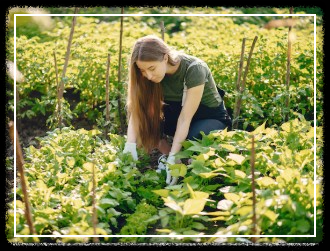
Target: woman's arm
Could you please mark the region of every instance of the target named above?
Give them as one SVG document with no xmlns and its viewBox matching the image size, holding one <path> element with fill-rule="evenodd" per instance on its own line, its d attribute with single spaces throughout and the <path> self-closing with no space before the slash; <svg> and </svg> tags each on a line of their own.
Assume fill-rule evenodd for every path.
<svg viewBox="0 0 330 251">
<path fill-rule="evenodd" d="M 135 125 L 133 121 L 133 115 L 131 115 L 129 119 L 127 133 L 127 142 L 132 143 L 136 143 L 136 140 Z"/>
<path fill-rule="evenodd" d="M 181 144 L 186 138 L 188 134 L 191 121 L 199 106 L 203 93 L 205 84 L 204 84 L 191 88 L 187 89 L 186 99 L 178 119 L 177 123 L 176 130 L 173 140 L 172 148 L 171 149 L 171 153 L 175 153 L 179 152 L 182 146 Z"/>
</svg>

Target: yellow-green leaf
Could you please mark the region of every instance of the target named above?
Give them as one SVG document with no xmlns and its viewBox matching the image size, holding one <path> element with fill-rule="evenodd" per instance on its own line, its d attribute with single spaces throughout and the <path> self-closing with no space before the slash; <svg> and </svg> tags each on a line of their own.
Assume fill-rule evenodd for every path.
<svg viewBox="0 0 330 251">
<path fill-rule="evenodd" d="M 245 157 L 241 155 L 231 153 L 230 152 L 228 157 L 227 155 L 227 158 L 235 161 L 236 163 L 241 164 L 242 164 L 242 163 L 245 159 Z"/>
<path fill-rule="evenodd" d="M 66 160 L 67 165 L 72 168 L 73 167 L 75 163 L 75 159 L 72 157 L 67 157 Z"/>
<path fill-rule="evenodd" d="M 240 196 L 234 193 L 225 193 L 224 196 L 226 199 L 231 201 L 235 203 L 236 205 L 240 199 Z"/>
<path fill-rule="evenodd" d="M 209 194 L 205 192 L 195 191 L 194 192 L 194 198 L 197 199 L 207 199 L 209 196 Z"/>
<path fill-rule="evenodd" d="M 94 164 L 90 162 L 87 162 L 83 164 L 83 168 L 88 171 L 92 173 L 93 171 L 93 166 Z"/>
<path fill-rule="evenodd" d="M 183 215 L 187 215 L 198 214 L 202 211 L 206 202 L 206 200 L 204 199 L 187 199 L 184 204 L 183 207 Z"/>
<path fill-rule="evenodd" d="M 220 211 L 217 211 L 213 212 L 202 212 L 199 214 L 204 215 L 219 216 L 230 216 L 230 212 L 226 211 L 227 212 Z"/>
<path fill-rule="evenodd" d="M 169 190 L 167 189 L 161 189 L 157 190 L 153 190 L 151 191 L 158 195 L 162 197 L 168 197 L 169 193 Z"/>
<path fill-rule="evenodd" d="M 169 229 L 156 229 L 157 232 L 164 233 L 170 233 L 173 231 Z"/>
<path fill-rule="evenodd" d="M 236 214 L 240 214 L 238 215 L 242 216 L 252 213 L 252 206 L 244 206 L 240 208 L 236 211 Z"/>
<path fill-rule="evenodd" d="M 221 147 L 229 151 L 234 152 L 236 149 L 234 146 L 227 144 L 220 144 Z"/>
<path fill-rule="evenodd" d="M 199 176 L 203 177 L 201 178 L 206 178 L 206 179 L 215 177 L 219 175 L 218 173 L 214 173 L 208 172 L 210 173 L 199 173 Z"/>
<path fill-rule="evenodd" d="M 262 133 L 266 130 L 265 129 L 266 120 L 263 124 L 258 127 L 252 132 L 250 134 L 254 135 Z"/>
<path fill-rule="evenodd" d="M 196 160 L 199 160 L 204 162 L 205 161 L 209 159 L 209 155 L 201 153 L 202 154 L 199 154 L 196 158 Z"/>
<path fill-rule="evenodd" d="M 276 183 L 272 178 L 268 177 L 262 177 L 256 180 L 256 181 L 260 187 L 268 187 L 268 186 L 276 184 Z"/>
<path fill-rule="evenodd" d="M 266 210 L 264 213 L 264 215 L 270 219 L 270 220 L 274 222 L 278 216 L 278 215 L 274 213 L 274 212 L 270 210 Z"/>
<path fill-rule="evenodd" d="M 219 217 L 210 218 L 211 221 L 226 221 L 228 217 L 226 216 L 217 216 Z"/>
<path fill-rule="evenodd" d="M 236 170 L 233 172 L 235 173 L 235 177 L 238 177 L 243 179 L 247 176 L 246 175 L 243 171 L 237 170 Z"/>
</svg>

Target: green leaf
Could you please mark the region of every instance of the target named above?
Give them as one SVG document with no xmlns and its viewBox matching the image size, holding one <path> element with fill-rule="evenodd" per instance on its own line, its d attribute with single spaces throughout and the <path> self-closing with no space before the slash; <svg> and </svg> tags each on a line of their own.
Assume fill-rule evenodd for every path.
<svg viewBox="0 0 330 251">
<path fill-rule="evenodd" d="M 207 228 L 201 223 L 197 222 L 193 222 L 193 224 L 191 224 L 191 228 L 199 230 L 203 230 Z"/>
<path fill-rule="evenodd" d="M 169 190 L 167 189 L 161 189 L 157 190 L 153 190 L 151 191 L 158 195 L 162 197 L 168 197 L 169 193 Z"/>
<path fill-rule="evenodd" d="M 209 168 L 205 167 L 203 162 L 198 160 L 193 160 L 193 162 L 191 164 L 192 168 L 192 172 L 198 175 L 200 173 L 207 173 L 213 171 Z"/>
<path fill-rule="evenodd" d="M 303 219 L 301 219 L 296 222 L 297 226 L 297 229 L 302 233 L 307 233 L 310 229 L 310 224 L 307 220 Z"/>
<path fill-rule="evenodd" d="M 102 199 L 101 199 L 99 203 L 102 208 L 114 207 L 119 205 L 119 204 L 116 200 L 108 198 L 104 198 Z"/>
<path fill-rule="evenodd" d="M 171 175 L 174 177 L 184 177 L 186 175 L 187 171 L 187 166 L 184 164 L 172 164 L 174 165 L 170 165 Z"/>
</svg>

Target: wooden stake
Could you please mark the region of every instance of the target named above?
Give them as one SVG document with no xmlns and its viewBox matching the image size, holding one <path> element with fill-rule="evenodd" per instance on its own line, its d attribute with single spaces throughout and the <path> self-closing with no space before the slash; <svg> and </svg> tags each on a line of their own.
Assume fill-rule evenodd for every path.
<svg viewBox="0 0 330 251">
<path fill-rule="evenodd" d="M 109 103 L 109 79 L 110 63 L 110 53 L 108 53 L 107 63 L 106 80 L 106 123 L 105 134 L 105 138 L 107 138 L 108 132 L 108 125 L 110 120 Z"/>
<path fill-rule="evenodd" d="M 238 75 L 237 80 L 236 87 L 237 95 L 235 99 L 235 105 L 233 117 L 233 129 L 236 129 L 238 125 L 238 108 L 239 96 L 241 93 L 241 77 L 243 66 L 244 58 L 245 44 L 246 38 L 243 38 L 242 42 L 242 46 L 240 60 Z"/>
<path fill-rule="evenodd" d="M 242 96 L 245 90 L 246 77 L 247 77 L 248 72 L 252 55 L 258 36 L 255 36 L 251 47 L 250 50 L 246 66 L 245 67 L 244 74 L 243 78 L 242 83 L 239 83 L 239 91 L 240 95 L 238 97 L 236 101 L 234 112 L 233 129 L 236 129 L 238 125 L 238 120 L 240 113 L 241 104 L 242 100 Z M 243 45 L 242 46 L 242 51 L 244 55 Z M 244 39 L 243 38 L 243 43 L 245 43 Z M 241 57 L 242 59 L 242 54 Z M 239 76 L 240 78 L 240 75 Z"/>
<path fill-rule="evenodd" d="M 285 106 L 287 110 L 286 114 L 285 115 L 285 122 L 289 120 L 290 106 L 289 86 L 290 84 L 290 73 L 291 55 L 291 42 L 292 26 L 289 26 L 288 37 L 288 44 L 287 59 L 287 63 L 286 82 L 286 97 Z M 293 7 L 291 7 L 290 10 L 290 14 L 294 13 L 293 12 Z"/>
<path fill-rule="evenodd" d="M 58 73 L 58 69 L 57 64 L 56 53 L 54 49 L 53 53 L 54 59 L 55 68 L 56 78 L 57 89 L 56 87 L 57 93 L 59 93 L 59 88 Z"/>
<path fill-rule="evenodd" d="M 165 41 L 164 38 L 165 29 L 164 25 L 164 21 L 161 21 L 160 28 L 161 26 L 161 30 L 162 40 Z"/>
<path fill-rule="evenodd" d="M 58 117 L 58 124 L 61 129 L 62 125 L 62 110 L 61 112 L 62 106 L 62 101 L 64 89 L 64 80 L 66 72 L 70 54 L 70 50 L 73 36 L 75 24 L 76 24 L 76 17 L 78 16 L 74 16 L 72 20 L 71 30 L 70 33 L 67 48 L 63 70 L 59 88 L 58 95 L 58 111 L 57 109 Z M 75 8 L 75 14 L 77 14 L 79 8 Z"/>
<path fill-rule="evenodd" d="M 29 200 L 26 182 L 25 180 L 24 167 L 24 162 L 22 149 L 19 141 L 19 137 L 17 131 L 16 132 L 16 161 L 18 170 L 20 175 L 20 179 L 23 193 L 23 199 L 25 206 L 25 216 L 28 226 L 29 226 L 30 234 L 36 234 L 35 227 L 34 229 L 32 218 Z M 15 141 L 14 136 L 15 132 L 14 131 L 14 123 L 10 120 L 8 127 L 9 125 L 9 132 L 12 142 L 13 146 Z"/>
<path fill-rule="evenodd" d="M 121 20 L 120 37 L 120 42 L 119 55 L 119 59 L 118 76 L 118 86 L 121 82 L 121 64 L 122 44 L 123 26 L 123 16 L 121 16 Z M 121 132 L 123 135 L 124 131 L 124 120 L 122 114 L 121 96 L 120 92 L 118 92 L 118 111 L 120 122 L 121 128 Z M 122 6 L 121 10 L 121 14 L 125 13 L 124 12 L 124 8 Z"/>
</svg>

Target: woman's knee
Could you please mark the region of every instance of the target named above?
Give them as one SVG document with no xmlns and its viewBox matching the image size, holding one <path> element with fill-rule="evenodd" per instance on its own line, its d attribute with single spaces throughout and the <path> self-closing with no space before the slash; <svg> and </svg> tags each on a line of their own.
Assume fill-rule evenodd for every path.
<svg viewBox="0 0 330 251">
<path fill-rule="evenodd" d="M 226 128 L 225 124 L 218 120 L 212 119 L 206 119 L 204 120 L 199 120 L 195 121 L 191 124 L 187 138 L 192 140 L 196 138 L 196 139 L 200 139 L 202 138 L 201 131 L 205 133 L 206 135 L 210 133 L 211 131 L 216 130 L 222 130 Z"/>
</svg>

